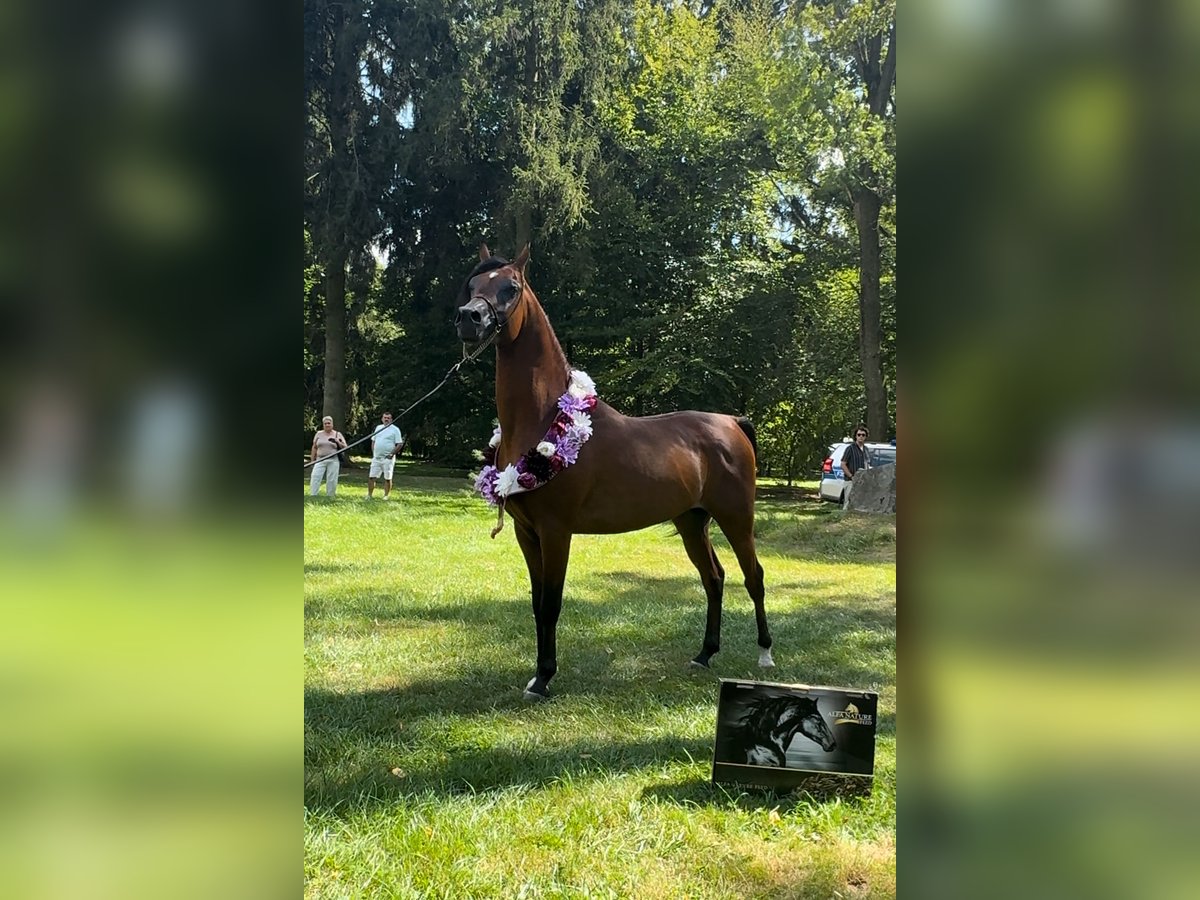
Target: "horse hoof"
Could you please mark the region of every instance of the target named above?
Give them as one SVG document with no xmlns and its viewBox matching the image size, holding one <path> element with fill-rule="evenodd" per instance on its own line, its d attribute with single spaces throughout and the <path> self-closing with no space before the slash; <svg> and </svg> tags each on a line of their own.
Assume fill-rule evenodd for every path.
<svg viewBox="0 0 1200 900">
<path fill-rule="evenodd" d="M 696 670 L 711 670 L 711 666 L 707 662 L 703 662 L 697 659 L 691 659 L 688 664 L 688 668 Z"/>
<path fill-rule="evenodd" d="M 527 701 L 537 702 L 549 699 L 548 689 L 544 688 L 540 691 L 535 690 L 536 677 L 528 682 L 523 692 L 523 698 Z"/>
<path fill-rule="evenodd" d="M 775 667 L 770 648 L 761 648 L 758 664 L 760 668 L 771 668 Z"/>
</svg>

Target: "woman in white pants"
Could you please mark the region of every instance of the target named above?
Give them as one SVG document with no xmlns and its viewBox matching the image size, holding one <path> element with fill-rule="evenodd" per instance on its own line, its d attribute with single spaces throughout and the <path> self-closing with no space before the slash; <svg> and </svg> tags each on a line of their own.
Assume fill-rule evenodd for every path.
<svg viewBox="0 0 1200 900">
<path fill-rule="evenodd" d="M 333 429 L 333 420 L 331 416 L 324 416 L 321 430 L 315 433 L 309 462 L 316 461 L 312 468 L 310 484 L 310 494 L 316 497 L 322 479 L 325 479 L 326 493 L 330 498 L 335 495 L 340 467 L 337 453 L 348 445 L 342 434 Z"/>
</svg>

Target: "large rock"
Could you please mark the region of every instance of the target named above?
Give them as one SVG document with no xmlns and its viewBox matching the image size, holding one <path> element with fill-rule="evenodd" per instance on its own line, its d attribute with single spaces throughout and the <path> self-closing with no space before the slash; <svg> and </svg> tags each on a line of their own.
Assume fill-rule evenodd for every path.
<svg viewBox="0 0 1200 900">
<path fill-rule="evenodd" d="M 851 483 L 847 505 L 847 510 L 875 513 L 896 513 L 896 465 L 893 463 L 857 472 Z"/>
</svg>

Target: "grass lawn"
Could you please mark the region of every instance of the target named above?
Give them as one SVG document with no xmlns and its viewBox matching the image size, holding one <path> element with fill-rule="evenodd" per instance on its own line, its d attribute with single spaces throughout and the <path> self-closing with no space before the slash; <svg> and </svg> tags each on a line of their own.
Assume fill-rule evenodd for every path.
<svg viewBox="0 0 1200 900">
<path fill-rule="evenodd" d="M 727 572 L 722 644 L 711 674 L 685 667 L 701 645 L 706 605 L 700 581 L 669 525 L 621 536 L 575 536 L 558 635 L 559 668 L 549 703 L 527 704 L 521 690 L 534 670 L 535 640 L 526 573 L 510 520 L 493 542 L 494 511 L 469 493 L 465 475 L 401 462 L 391 500 L 365 501 L 365 467 L 344 474 L 336 499 L 305 500 L 305 897 L 573 898 L 868 897 L 895 895 L 895 517 L 848 516 L 814 499 L 815 482 L 761 487 L 757 530 L 777 669 L 758 670 L 753 611 L 732 553 L 714 525 L 714 544 Z M 875 787 L 871 797 L 844 799 L 719 787 L 710 783 L 717 676 L 869 688 L 881 693 Z"/>
</svg>

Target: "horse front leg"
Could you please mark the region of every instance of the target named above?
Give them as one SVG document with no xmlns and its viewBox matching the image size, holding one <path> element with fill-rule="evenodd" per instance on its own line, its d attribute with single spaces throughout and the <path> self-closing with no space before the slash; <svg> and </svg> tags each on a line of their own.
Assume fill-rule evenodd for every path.
<svg viewBox="0 0 1200 900">
<path fill-rule="evenodd" d="M 524 693 L 526 699 L 541 700 L 549 697 L 548 684 L 557 672 L 556 632 L 569 557 L 571 538 L 570 533 L 540 534 L 542 587 L 540 607 L 534 606 L 538 629 L 538 650 L 537 669 L 535 675 L 526 686 Z"/>
<path fill-rule="evenodd" d="M 526 525 L 514 519 L 514 524 L 518 543 L 525 559 L 530 580 L 532 608 L 535 624 L 538 659 L 541 660 L 543 643 L 542 612 L 543 581 L 542 572 L 542 554 L 541 543 L 536 533 Z"/>
</svg>

